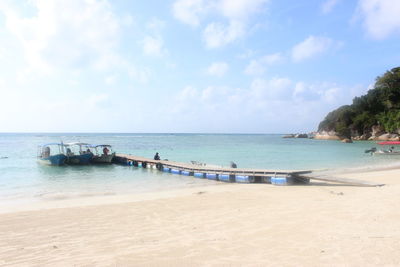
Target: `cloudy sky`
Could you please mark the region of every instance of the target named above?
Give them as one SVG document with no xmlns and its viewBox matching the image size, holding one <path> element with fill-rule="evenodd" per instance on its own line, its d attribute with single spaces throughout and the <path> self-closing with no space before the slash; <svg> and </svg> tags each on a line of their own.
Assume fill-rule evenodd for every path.
<svg viewBox="0 0 400 267">
<path fill-rule="evenodd" d="M 14 1 L 0 0 L 0 132 L 198 132 L 221 133 L 280 133 L 312 131 L 330 110 L 351 102 L 353 97 L 365 93 L 378 75 L 389 69 L 400 65 L 400 1 L 394 0 L 278 0 L 177 0 L 173 1 L 75 0 L 54 1 L 42 0 Z"/>
</svg>

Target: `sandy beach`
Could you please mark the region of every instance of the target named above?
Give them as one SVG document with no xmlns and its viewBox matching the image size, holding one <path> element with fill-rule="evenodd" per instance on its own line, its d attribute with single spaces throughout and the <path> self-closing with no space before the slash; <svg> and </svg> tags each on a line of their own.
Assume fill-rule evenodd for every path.
<svg viewBox="0 0 400 267">
<path fill-rule="evenodd" d="M 362 187 L 316 183 L 305 186 L 288 186 L 282 187 L 264 184 L 227 184 L 148 194 L 120 196 L 88 197 L 80 199 L 48 200 L 29 206 L 3 207 L 0 216 L 0 266 L 7 266 L 396 266 L 400 265 L 400 169 L 347 174 L 340 174 L 344 177 L 384 183 L 383 187 Z"/>
</svg>

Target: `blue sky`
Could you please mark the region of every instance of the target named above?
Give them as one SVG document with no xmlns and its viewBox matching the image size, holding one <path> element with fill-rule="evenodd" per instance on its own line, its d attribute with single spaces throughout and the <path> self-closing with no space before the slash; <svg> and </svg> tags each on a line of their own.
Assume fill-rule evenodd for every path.
<svg viewBox="0 0 400 267">
<path fill-rule="evenodd" d="M 314 0 L 304 1 L 282 0 L 250 0 L 100 1 L 92 0 L 48 1 L 44 0 L 14 1 L 2 0 L 0 4 L 0 132 L 196 132 L 219 133 L 284 133 L 313 131 L 330 110 L 351 102 L 354 96 L 363 94 L 374 84 L 375 77 L 400 64 L 400 0 Z"/>
</svg>

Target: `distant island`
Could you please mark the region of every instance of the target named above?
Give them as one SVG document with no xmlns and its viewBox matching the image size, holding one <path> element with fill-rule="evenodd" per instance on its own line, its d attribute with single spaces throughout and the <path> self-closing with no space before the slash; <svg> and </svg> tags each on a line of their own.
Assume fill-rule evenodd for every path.
<svg viewBox="0 0 400 267">
<path fill-rule="evenodd" d="M 400 141 L 400 66 L 387 71 L 383 76 L 377 76 L 373 89 L 369 90 L 367 94 L 359 97 L 354 97 L 352 105 L 344 105 L 329 113 L 319 125 L 318 131 L 313 138 L 317 139 L 342 140 L 379 140 Z"/>
</svg>

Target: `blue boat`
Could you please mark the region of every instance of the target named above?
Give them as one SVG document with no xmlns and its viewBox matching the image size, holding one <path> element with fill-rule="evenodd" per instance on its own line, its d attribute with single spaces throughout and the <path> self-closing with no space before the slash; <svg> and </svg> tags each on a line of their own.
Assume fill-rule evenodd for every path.
<svg viewBox="0 0 400 267">
<path fill-rule="evenodd" d="M 48 143 L 42 145 L 38 147 L 38 153 L 37 157 L 39 163 L 46 165 L 60 166 L 65 164 L 67 157 L 64 152 L 64 147 L 62 143 Z"/>
<path fill-rule="evenodd" d="M 76 143 L 67 143 L 63 144 L 63 145 L 65 149 L 67 158 L 66 160 L 66 164 L 73 165 L 86 165 L 90 163 L 92 158 L 93 158 L 93 153 L 89 150 L 91 149 L 84 149 L 90 146 L 90 144 L 84 143 L 74 142 Z"/>
</svg>

